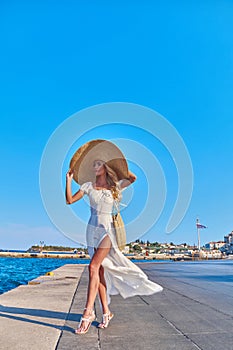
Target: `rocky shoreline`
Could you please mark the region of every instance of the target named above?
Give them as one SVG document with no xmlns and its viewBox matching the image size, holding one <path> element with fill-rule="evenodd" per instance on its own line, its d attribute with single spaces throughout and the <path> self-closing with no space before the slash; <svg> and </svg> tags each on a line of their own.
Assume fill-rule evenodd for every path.
<svg viewBox="0 0 233 350">
<path fill-rule="evenodd" d="M 156 260 L 164 260 L 183 261 L 206 260 L 210 260 L 221 259 L 226 258 L 222 254 L 218 253 L 214 254 L 203 254 L 203 252 L 199 252 L 201 253 L 196 253 L 192 255 L 176 254 L 152 254 L 148 256 L 140 254 L 130 255 L 126 255 L 126 257 L 132 260 L 149 260 L 147 261 Z M 70 254 L 66 252 L 61 253 L 57 252 L 54 253 L 48 252 L 0 252 L 0 257 L 24 258 L 47 258 L 70 259 L 90 259 L 90 256 L 87 254 L 76 254 L 71 252 Z"/>
<path fill-rule="evenodd" d="M 89 255 L 85 254 L 81 255 L 72 253 L 48 253 L 42 252 L 44 253 L 28 252 L 0 252 L 0 257 L 7 257 L 20 258 L 50 258 L 76 259 L 88 259 L 90 258 Z"/>
</svg>

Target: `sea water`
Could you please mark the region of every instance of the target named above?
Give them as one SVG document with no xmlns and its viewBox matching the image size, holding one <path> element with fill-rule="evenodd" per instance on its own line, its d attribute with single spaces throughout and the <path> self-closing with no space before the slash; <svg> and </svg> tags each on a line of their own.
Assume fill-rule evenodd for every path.
<svg viewBox="0 0 233 350">
<path fill-rule="evenodd" d="M 90 260 L 86 259 L 68 259 L 64 258 L 60 259 L 54 258 L 22 258 L 0 257 L 0 294 L 1 294 L 23 284 L 27 284 L 31 280 L 45 274 L 46 272 L 51 271 L 60 267 L 66 264 L 88 264 Z"/>
</svg>

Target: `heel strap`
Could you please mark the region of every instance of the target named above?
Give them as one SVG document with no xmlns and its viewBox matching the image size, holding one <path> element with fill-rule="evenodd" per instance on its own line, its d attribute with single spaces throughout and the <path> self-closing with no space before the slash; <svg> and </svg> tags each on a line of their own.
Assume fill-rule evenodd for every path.
<svg viewBox="0 0 233 350">
<path fill-rule="evenodd" d="M 105 313 L 107 314 L 103 314 L 102 317 L 102 323 L 108 325 L 108 324 L 110 320 L 110 313 Z"/>
<path fill-rule="evenodd" d="M 84 310 L 88 310 L 92 312 L 95 311 L 93 309 L 89 308 L 84 308 Z"/>
</svg>

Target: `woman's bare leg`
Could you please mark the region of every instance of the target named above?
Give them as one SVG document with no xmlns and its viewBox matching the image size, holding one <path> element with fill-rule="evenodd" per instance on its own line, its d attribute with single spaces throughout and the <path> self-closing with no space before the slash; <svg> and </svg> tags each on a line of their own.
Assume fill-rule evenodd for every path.
<svg viewBox="0 0 233 350">
<path fill-rule="evenodd" d="M 90 312 L 93 308 L 96 297 L 99 287 L 100 281 L 99 272 L 102 262 L 109 252 L 111 248 L 111 242 L 110 237 L 106 236 L 101 243 L 94 254 L 90 263 L 89 268 L 89 282 L 87 295 L 87 299 L 85 309 L 83 315 L 84 318 L 90 316 Z M 88 321 L 83 321 L 80 326 L 78 330 L 76 331 L 77 333 L 80 331 L 85 330 L 88 325 Z"/>
<path fill-rule="evenodd" d="M 99 287 L 99 291 L 98 289 L 100 299 L 102 306 L 103 315 L 102 322 L 97 327 L 102 329 L 108 327 L 108 324 L 111 319 L 112 319 L 113 315 L 109 309 L 108 304 L 107 294 L 107 290 L 106 283 L 104 275 L 104 269 L 102 265 L 99 270 L 99 276 L 100 280 Z"/>
<path fill-rule="evenodd" d="M 101 301 L 103 314 L 105 314 L 109 312 L 107 296 L 106 287 L 106 282 L 104 276 L 104 270 L 103 266 L 100 266 L 99 273 L 99 281 L 100 279 L 99 285 L 99 289 L 98 289 L 100 300 Z"/>
</svg>

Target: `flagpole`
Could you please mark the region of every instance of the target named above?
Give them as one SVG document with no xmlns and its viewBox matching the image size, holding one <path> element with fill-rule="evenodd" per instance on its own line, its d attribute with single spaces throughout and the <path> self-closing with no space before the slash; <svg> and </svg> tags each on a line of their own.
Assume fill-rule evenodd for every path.
<svg viewBox="0 0 233 350">
<path fill-rule="evenodd" d="M 200 240 L 200 230 L 198 225 L 199 221 L 198 217 L 196 220 L 197 233 L 198 239 L 198 250 L 200 253 L 200 245 L 201 247 Z"/>
<path fill-rule="evenodd" d="M 200 229 L 203 229 L 208 227 L 199 223 L 199 219 L 197 217 L 196 222 L 197 231 L 198 241 L 198 249 L 199 253 L 201 249 L 200 232 Z"/>
</svg>

